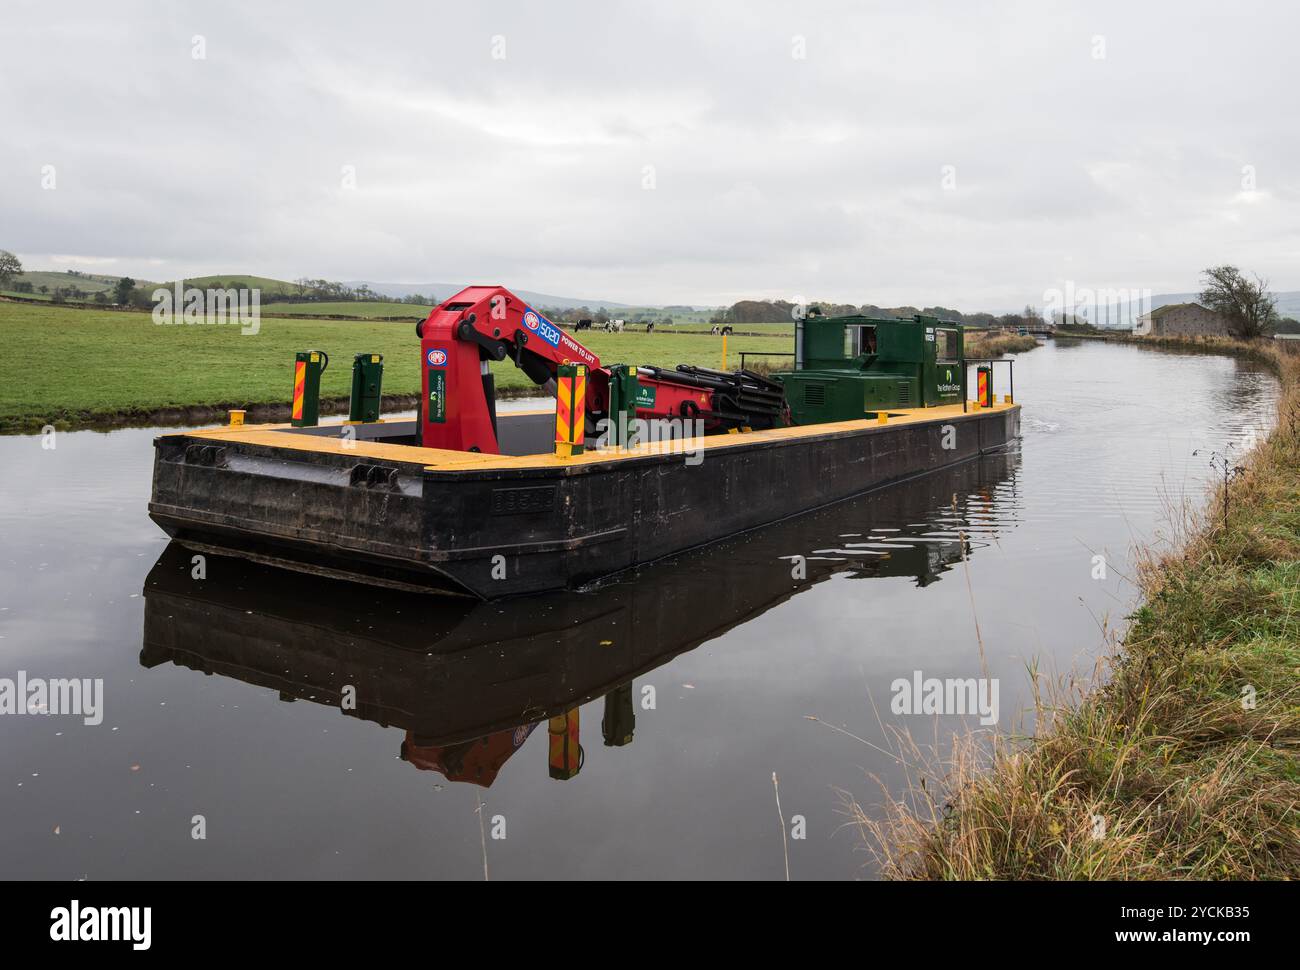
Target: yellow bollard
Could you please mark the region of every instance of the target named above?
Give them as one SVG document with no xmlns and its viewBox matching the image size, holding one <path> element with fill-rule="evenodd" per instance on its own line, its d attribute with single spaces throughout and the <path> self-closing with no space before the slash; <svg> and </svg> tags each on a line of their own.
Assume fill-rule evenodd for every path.
<svg viewBox="0 0 1300 970">
<path fill-rule="evenodd" d="M 557 399 L 555 449 L 556 457 L 566 459 L 582 455 L 584 451 L 585 423 L 585 397 L 587 373 L 587 365 L 564 363 L 557 369 Z"/>
<path fill-rule="evenodd" d="M 576 776 L 580 770 L 584 760 L 580 742 L 580 717 L 578 707 L 548 720 L 548 766 L 550 778 L 558 780 L 568 780 Z"/>
<path fill-rule="evenodd" d="M 884 425 L 888 423 L 889 416 L 887 412 L 882 411 L 878 412 L 877 419 L 879 424 Z"/>
<path fill-rule="evenodd" d="M 719 369 L 725 372 L 727 369 L 727 335 L 724 331 L 722 335 L 721 368 Z"/>
<path fill-rule="evenodd" d="M 239 427 L 244 425 L 246 411 L 242 409 L 233 409 L 229 411 L 229 425 L 232 427 Z"/>
<path fill-rule="evenodd" d="M 1014 403 L 1011 394 L 1005 394 L 1004 397 L 1004 403 L 1009 405 Z"/>
</svg>

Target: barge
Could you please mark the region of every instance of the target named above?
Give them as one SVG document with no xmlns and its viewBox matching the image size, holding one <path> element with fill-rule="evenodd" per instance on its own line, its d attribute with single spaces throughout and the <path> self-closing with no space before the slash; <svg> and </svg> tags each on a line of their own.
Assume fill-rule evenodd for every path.
<svg viewBox="0 0 1300 970">
<path fill-rule="evenodd" d="M 1019 434 L 1019 407 L 1008 393 L 996 401 L 990 367 L 979 368 L 976 400 L 970 401 L 961 327 L 926 316 L 906 320 L 811 315 L 797 322 L 792 369 L 775 374 L 602 365 L 594 354 L 503 287 L 471 287 L 439 306 L 419 326 L 423 400 L 414 420 L 378 420 L 378 358 L 360 354 L 354 368 L 352 421 L 324 426 L 316 419 L 313 387 L 328 357 L 307 351 L 295 363 L 294 420 L 287 424 L 220 427 L 157 437 L 149 514 L 169 535 L 191 549 L 228 553 L 293 570 L 399 588 L 465 594 L 482 599 L 578 588 L 627 569 L 1005 448 Z M 489 363 L 508 359 L 557 397 L 556 410 L 498 414 Z"/>
<path fill-rule="evenodd" d="M 540 596 L 518 602 L 515 609 L 462 597 L 429 598 L 416 593 L 378 589 L 359 597 L 349 585 L 233 559 L 210 559 L 205 577 L 194 577 L 190 550 L 171 542 L 145 579 L 141 667 L 172 666 L 232 679 L 275 693 L 285 702 L 301 701 L 401 732 L 400 756 L 410 764 L 443 772 L 449 780 L 489 785 L 500 766 L 535 727 L 557 737 L 578 733 L 578 707 L 604 697 L 603 743 L 621 746 L 631 742 L 635 723 L 633 681 L 835 577 L 853 584 L 891 577 L 926 587 L 981 556 L 983 546 L 998 541 L 1002 528 L 1015 528 L 1013 515 L 989 525 L 993 494 L 1016 480 L 1019 455 L 1009 451 L 876 492 L 631 572 L 590 595 Z M 794 581 L 789 567 L 794 556 L 805 557 L 806 576 Z M 593 743 L 593 724 L 586 724 L 586 743 Z"/>
</svg>

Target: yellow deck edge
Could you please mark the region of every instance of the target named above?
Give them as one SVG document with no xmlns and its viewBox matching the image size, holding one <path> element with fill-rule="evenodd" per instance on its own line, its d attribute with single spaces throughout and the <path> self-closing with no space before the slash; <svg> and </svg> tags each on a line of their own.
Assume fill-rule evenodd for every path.
<svg viewBox="0 0 1300 970">
<path fill-rule="evenodd" d="M 376 458 L 410 464 L 417 463 L 431 471 L 478 471 L 494 469 L 521 469 L 593 464 L 670 453 L 684 453 L 750 444 L 760 441 L 780 441 L 829 433 L 869 429 L 884 429 L 908 424 L 975 417 L 989 413 L 1001 413 L 1020 407 L 1019 403 L 998 403 L 991 407 L 963 411 L 960 404 L 923 408 L 890 410 L 888 423 L 883 425 L 874 418 L 754 431 L 746 433 L 713 435 L 683 443 L 679 441 L 642 444 L 635 448 L 615 451 L 589 451 L 580 456 L 562 459 L 550 454 L 519 456 L 483 455 L 451 450 L 284 433 L 290 424 L 231 426 L 168 434 L 160 437 L 200 437 L 218 441 L 245 443 L 296 450 Z M 510 414 L 531 414 L 548 413 L 545 409 Z"/>
</svg>

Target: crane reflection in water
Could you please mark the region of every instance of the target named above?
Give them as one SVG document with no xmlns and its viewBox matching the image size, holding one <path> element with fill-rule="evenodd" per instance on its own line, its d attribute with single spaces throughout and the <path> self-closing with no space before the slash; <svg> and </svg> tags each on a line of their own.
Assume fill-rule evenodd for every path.
<svg viewBox="0 0 1300 970">
<path fill-rule="evenodd" d="M 583 769 L 580 707 L 603 696 L 602 742 L 611 748 L 631 745 L 636 735 L 637 678 L 835 576 L 857 579 L 910 576 L 921 587 L 936 581 L 1014 524 L 990 512 L 1000 494 L 1014 489 L 1020 454 L 1010 451 L 874 492 L 621 575 L 589 590 L 488 602 L 362 586 L 208 554 L 204 579 L 194 579 L 193 549 L 171 542 L 146 578 L 142 666 L 176 665 L 277 691 L 282 701 L 310 701 L 406 733 L 399 750 L 403 761 L 453 781 L 489 787 L 531 734 L 545 724 L 549 777 L 570 780 Z"/>
</svg>

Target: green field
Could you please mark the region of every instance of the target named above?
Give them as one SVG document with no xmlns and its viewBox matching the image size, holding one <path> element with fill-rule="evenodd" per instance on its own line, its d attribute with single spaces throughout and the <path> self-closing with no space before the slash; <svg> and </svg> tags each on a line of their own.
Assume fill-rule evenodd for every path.
<svg viewBox="0 0 1300 970">
<path fill-rule="evenodd" d="M 413 319 L 426 318 L 432 307 L 388 301 L 349 301 L 315 302 L 284 301 L 280 302 L 263 302 L 261 308 L 264 314 L 303 316 L 336 316 L 366 318 L 405 317 Z M 673 314 L 663 310 L 636 311 L 613 310 L 605 312 L 612 318 L 627 320 L 626 326 L 639 331 L 644 329 L 645 324 L 636 319 L 639 315 L 655 320 L 661 332 L 708 330 L 710 313 L 702 311 Z M 778 334 L 793 334 L 794 322 L 766 323 L 738 323 L 732 325 L 734 330 Z M 658 323 L 666 315 L 671 316 L 674 322 L 671 326 Z"/>
<path fill-rule="evenodd" d="M 350 301 L 316 302 L 285 301 L 272 303 L 263 301 L 262 312 L 272 314 L 289 314 L 297 316 L 313 316 L 328 315 L 372 318 L 401 316 L 414 318 L 427 316 L 432 307 L 389 301 Z M 638 309 L 606 310 L 608 317 L 625 319 L 631 327 L 644 328 L 644 323 L 633 323 L 640 317 L 659 321 L 670 315 L 674 322 L 671 329 L 708 329 L 711 311 L 672 312 L 661 309 Z M 736 325 L 745 329 L 755 329 L 792 332 L 792 324 L 765 324 Z"/>
<path fill-rule="evenodd" d="M 748 323 L 740 322 L 729 325 L 737 332 L 757 332 L 767 334 L 793 336 L 795 327 L 793 321 L 777 323 L 767 322 Z M 686 329 L 699 329 L 699 327 L 692 325 Z M 706 328 L 712 326 L 706 323 L 702 325 Z"/>
<path fill-rule="evenodd" d="M 0 290 L 0 296 L 8 296 L 15 297 L 20 299 L 33 300 L 48 302 L 52 302 L 52 294 L 42 294 L 38 292 L 26 293 L 8 289 L 6 290 Z"/>
<path fill-rule="evenodd" d="M 693 329 L 702 325 L 707 327 L 709 320 L 715 311 L 711 310 L 672 310 L 660 307 L 620 307 L 606 309 L 606 314 L 613 319 L 623 319 L 630 322 L 640 319 L 652 319 L 658 321 L 666 317 L 671 317 L 675 326 L 680 327 L 685 326 Z M 598 307 L 590 307 L 594 314 Z"/>
<path fill-rule="evenodd" d="M 286 402 L 290 395 L 294 352 L 321 348 L 333 359 L 323 378 L 322 397 L 347 398 L 352 355 L 361 351 L 385 354 L 385 394 L 415 394 L 418 390 L 418 342 L 410 322 L 365 322 L 264 318 L 258 335 L 242 335 L 236 325 L 155 325 L 149 314 L 0 303 L 0 335 L 6 348 L 4 372 L 0 379 L 0 432 L 33 431 L 46 424 L 76 426 L 125 417 L 146 423 L 159 410 L 203 405 L 225 407 Z M 581 340 L 606 362 L 673 366 L 682 362 L 719 367 L 722 339 L 705 335 L 583 332 Z M 789 337 L 733 337 L 728 340 L 729 366 L 738 367 L 740 351 L 790 351 Z M 493 365 L 499 389 L 519 392 L 534 386 L 509 361 Z"/>
</svg>

